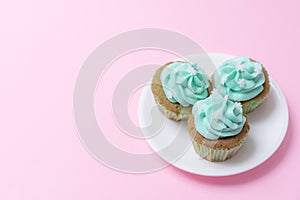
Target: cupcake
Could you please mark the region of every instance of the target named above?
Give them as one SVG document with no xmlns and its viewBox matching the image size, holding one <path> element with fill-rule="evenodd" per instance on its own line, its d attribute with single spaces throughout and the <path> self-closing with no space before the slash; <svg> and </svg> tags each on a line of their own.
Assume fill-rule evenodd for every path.
<svg viewBox="0 0 300 200">
<path fill-rule="evenodd" d="M 215 90 L 214 90 L 210 96 L 204 100 L 201 100 L 194 104 L 191 115 L 188 121 L 188 131 L 192 138 L 193 146 L 197 154 L 199 154 L 204 159 L 215 162 L 225 161 L 235 155 L 247 138 L 248 132 L 250 128 L 247 121 L 247 116 L 243 112 L 241 103 L 229 100 L 228 95 L 224 97 Z"/>
<path fill-rule="evenodd" d="M 191 114 L 192 110 L 192 106 L 198 101 L 208 97 L 209 93 L 209 88 L 210 84 L 207 76 L 204 71 L 195 64 L 193 64 L 186 62 L 177 61 L 175 62 L 170 62 L 164 65 L 157 70 L 153 78 L 151 87 L 154 98 L 160 110 L 164 115 L 170 119 L 177 121 L 183 120 L 188 118 Z"/>
<path fill-rule="evenodd" d="M 264 100 L 268 93 L 270 88 L 269 77 L 267 72 L 265 68 L 258 62 L 254 60 L 250 59 L 246 57 L 235 57 L 235 58 L 228 60 L 221 65 L 214 74 L 212 78 L 212 83 L 215 88 L 223 95 L 227 95 L 230 100 L 241 102 L 243 109 L 244 113 L 249 113 L 256 109 Z"/>
</svg>

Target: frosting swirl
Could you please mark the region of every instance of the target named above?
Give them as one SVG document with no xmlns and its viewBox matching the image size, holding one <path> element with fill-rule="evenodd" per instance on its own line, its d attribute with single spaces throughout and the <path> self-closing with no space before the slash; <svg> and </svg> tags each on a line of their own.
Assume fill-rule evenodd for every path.
<svg viewBox="0 0 300 200">
<path fill-rule="evenodd" d="M 160 78 L 164 92 L 168 100 L 173 103 L 179 102 L 182 106 L 187 107 L 194 104 L 199 100 L 206 98 L 208 96 L 208 92 L 209 82 L 207 76 L 203 70 L 199 68 L 196 64 L 193 64 L 185 62 L 174 62 L 163 68 Z"/>
<path fill-rule="evenodd" d="M 192 111 L 194 118 L 195 127 L 198 132 L 204 137 L 211 140 L 216 140 L 220 138 L 228 137 L 236 135 L 240 133 L 243 128 L 244 124 L 245 124 L 246 118 L 243 114 L 241 103 L 235 102 L 229 100 L 227 95 L 224 97 L 215 90 L 214 90 L 210 96 L 204 100 L 199 101 L 194 104 Z"/>
<path fill-rule="evenodd" d="M 265 81 L 264 73 L 263 73 L 261 64 L 257 62 L 253 61 L 246 57 L 236 57 L 229 60 L 222 64 L 218 69 L 214 76 L 215 89 L 218 89 L 221 94 L 224 95 L 228 94 L 229 99 L 236 101 L 244 101 L 249 100 L 253 98 L 263 91 L 263 85 Z"/>
</svg>

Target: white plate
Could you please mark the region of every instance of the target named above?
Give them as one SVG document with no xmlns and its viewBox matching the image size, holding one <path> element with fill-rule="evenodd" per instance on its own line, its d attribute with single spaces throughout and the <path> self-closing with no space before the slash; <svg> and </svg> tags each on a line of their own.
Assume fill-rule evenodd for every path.
<svg viewBox="0 0 300 200">
<path fill-rule="evenodd" d="M 248 138 L 237 154 L 232 158 L 224 162 L 214 163 L 203 159 L 196 154 L 193 148 L 186 126 L 186 122 L 179 123 L 167 119 L 158 111 L 152 95 L 151 87 L 145 87 L 140 99 L 139 106 L 139 121 L 141 126 L 146 126 L 155 120 L 165 120 L 157 134 L 150 131 L 157 130 L 157 127 L 144 129 L 143 134 L 148 137 L 147 141 L 153 149 L 156 152 L 166 161 L 170 164 L 185 171 L 195 174 L 209 176 L 226 176 L 241 173 L 254 168 L 268 159 L 278 148 L 285 137 L 288 125 L 288 108 L 285 98 L 278 85 L 271 78 L 271 89 L 268 96 L 261 106 L 256 109 L 253 113 L 249 114 L 249 122 L 251 127 Z M 233 56 L 222 54 L 208 54 L 217 67 L 224 61 Z M 159 151 L 169 146 L 174 146 L 166 151 Z M 176 145 L 181 150 L 176 149 Z M 182 127 L 181 131 L 177 131 Z M 153 123 L 157 126 L 158 123 Z M 150 116 L 152 115 L 153 120 Z"/>
</svg>

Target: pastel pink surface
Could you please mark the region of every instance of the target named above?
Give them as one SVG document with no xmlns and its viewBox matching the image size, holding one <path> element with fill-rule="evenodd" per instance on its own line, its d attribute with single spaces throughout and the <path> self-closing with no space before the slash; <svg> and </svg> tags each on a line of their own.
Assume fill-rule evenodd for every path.
<svg viewBox="0 0 300 200">
<path fill-rule="evenodd" d="M 24 1 L 17 0 L 0 2 L 0 55 L 1 71 L 0 78 L 1 104 L 1 126 L 0 155 L 2 159 L 0 170 L 0 199 L 75 199 L 180 199 L 184 198 L 219 199 L 247 199 L 300 199 L 300 194 L 298 181 L 300 177 L 299 166 L 300 143 L 299 128 L 295 125 L 299 122 L 299 91 L 297 87 L 298 73 L 298 59 L 300 41 L 299 12 L 299 1 L 210 1 L 146 1 L 71 1 L 53 1 L 45 2 L 34 0 Z M 145 27 L 151 27 L 169 29 L 182 33 L 197 42 L 208 52 L 222 52 L 230 54 L 250 56 L 264 63 L 270 74 L 284 92 L 289 106 L 290 118 L 288 133 L 281 147 L 268 161 L 256 168 L 240 175 L 218 178 L 203 177 L 189 174 L 172 167 L 154 173 L 139 175 L 126 174 L 114 171 L 100 164 L 90 156 L 81 144 L 77 135 L 73 119 L 72 98 L 75 81 L 82 64 L 89 54 L 100 44 L 114 35 L 130 30 Z M 153 61 L 161 63 L 171 58 L 157 53 L 145 54 L 136 60 L 125 58 L 119 63 L 127 63 L 119 73 L 120 77 L 135 66 Z M 111 118 L 110 100 L 111 88 L 105 89 L 108 95 L 101 100 L 101 113 L 97 113 L 98 120 L 104 120 L 106 126 L 102 129 L 113 132 L 118 131 Z M 119 146 L 134 152 L 141 151 L 146 152 L 151 151 L 144 141 L 134 141 L 119 133 L 120 137 L 108 135 L 110 139 Z M 134 111 L 131 118 L 136 119 Z M 117 76 L 112 82 L 116 84 Z M 132 112 L 137 108 L 131 107 Z"/>
</svg>

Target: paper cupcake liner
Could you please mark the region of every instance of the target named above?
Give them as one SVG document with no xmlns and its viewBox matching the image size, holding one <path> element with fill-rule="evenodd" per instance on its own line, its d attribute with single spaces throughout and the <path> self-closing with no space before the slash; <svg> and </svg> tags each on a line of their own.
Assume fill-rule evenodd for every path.
<svg viewBox="0 0 300 200">
<path fill-rule="evenodd" d="M 257 98 L 245 103 L 242 103 L 243 111 L 246 114 L 253 112 L 265 99 L 265 95 L 263 98 Z"/>
<path fill-rule="evenodd" d="M 245 137 L 235 146 L 230 148 L 222 149 L 220 149 L 209 147 L 205 145 L 197 143 L 194 139 L 193 142 L 193 146 L 197 154 L 201 156 L 203 158 L 210 161 L 215 162 L 221 162 L 229 159 L 234 156 L 243 144 L 246 139 L 246 137 Z"/>
<path fill-rule="evenodd" d="M 157 103 L 159 109 L 167 118 L 177 121 L 183 120 L 187 120 L 191 114 L 191 113 L 186 112 L 182 110 L 179 114 L 176 113 L 169 110 L 162 105 L 160 104 L 159 99 L 156 95 L 154 98 L 156 103 Z"/>
</svg>

